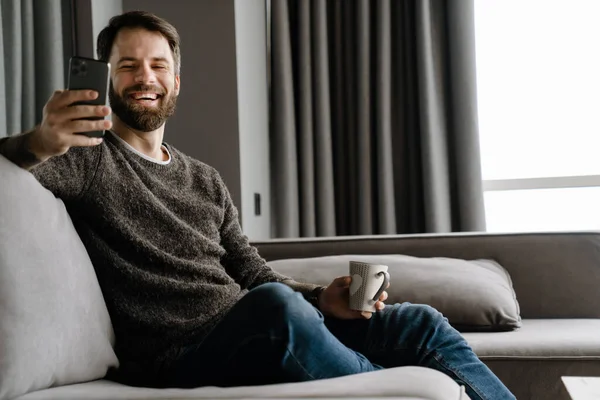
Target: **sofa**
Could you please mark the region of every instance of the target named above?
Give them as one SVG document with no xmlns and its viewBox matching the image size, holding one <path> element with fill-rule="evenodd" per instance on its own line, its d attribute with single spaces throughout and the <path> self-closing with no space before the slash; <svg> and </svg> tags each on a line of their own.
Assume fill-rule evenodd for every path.
<svg viewBox="0 0 600 400">
<path fill-rule="evenodd" d="M 404 235 L 282 240 L 255 243 L 261 255 L 268 260 L 299 257 L 305 258 L 347 254 L 376 255 L 385 254 L 400 254 L 423 258 L 442 257 L 471 260 L 480 259 L 495 259 L 509 273 L 519 306 L 521 321 L 520 327 L 513 330 L 489 332 L 463 332 L 464 336 L 479 357 L 520 400 L 570 400 L 569 395 L 561 381 L 561 376 L 600 376 L 600 236 L 600 232 L 530 232 L 526 233 L 463 233 Z M 391 285 L 388 303 L 401 296 Z"/>
<path fill-rule="evenodd" d="M 570 399 L 560 380 L 560 376 L 600 376 L 600 300 L 600 234 L 595 232 L 557 232 L 513 234 L 465 233 L 289 239 L 277 239 L 253 243 L 273 268 L 301 280 L 324 284 L 346 271 L 349 259 L 389 261 L 392 278 L 388 303 L 408 301 L 432 304 L 460 330 L 478 355 L 519 399 Z M 349 376 L 310 382 L 234 388 L 160 389 L 130 387 L 105 379 L 106 371 L 119 365 L 113 350 L 115 338 L 108 313 L 90 260 L 63 203 L 40 185 L 30 173 L 18 168 L 0 155 L 0 399 L 145 399 L 348 398 L 425 399 L 468 399 L 464 389 L 444 374 L 428 368 L 408 366 Z"/>
</svg>

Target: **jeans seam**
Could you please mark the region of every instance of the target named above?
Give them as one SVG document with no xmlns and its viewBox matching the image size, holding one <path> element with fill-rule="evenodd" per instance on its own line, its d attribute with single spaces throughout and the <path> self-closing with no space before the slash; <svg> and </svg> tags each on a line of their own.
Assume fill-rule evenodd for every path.
<svg viewBox="0 0 600 400">
<path fill-rule="evenodd" d="M 310 373 L 306 370 L 306 369 L 295 356 L 286 344 L 286 350 L 289 354 L 291 358 L 293 358 L 296 363 L 301 370 L 312 380 L 316 380 L 318 378 L 316 378 Z"/>
<path fill-rule="evenodd" d="M 433 353 L 433 358 L 437 360 L 439 364 L 440 364 L 457 377 L 463 382 L 480 397 L 485 400 L 489 398 L 484 395 L 476 388 L 471 385 L 460 372 L 451 367 L 447 362 L 446 364 L 444 357 L 435 351 L 430 352 L 426 355 Z"/>
</svg>

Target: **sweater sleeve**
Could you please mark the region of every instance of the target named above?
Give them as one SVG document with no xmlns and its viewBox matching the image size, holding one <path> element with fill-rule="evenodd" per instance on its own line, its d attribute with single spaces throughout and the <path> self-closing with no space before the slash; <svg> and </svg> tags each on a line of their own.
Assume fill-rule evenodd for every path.
<svg viewBox="0 0 600 400">
<path fill-rule="evenodd" d="M 290 287 L 301 294 L 308 299 L 319 285 L 298 282 L 291 278 L 278 273 L 270 268 L 259 254 L 256 248 L 250 244 L 248 238 L 243 233 L 239 221 L 238 213 L 225 184 L 217 173 L 217 182 L 220 190 L 224 211 L 224 218 L 221 227 L 221 243 L 226 252 L 221 261 L 227 272 L 242 288 L 251 289 L 264 283 L 271 282 L 280 282 Z"/>
<path fill-rule="evenodd" d="M 223 221 L 220 228 L 221 244 L 225 251 L 224 255 L 221 259 L 222 264 L 228 273 L 242 288 L 251 289 L 261 284 L 269 282 L 280 282 L 292 279 L 284 275 L 278 273 L 273 270 L 267 265 L 265 260 L 259 255 L 257 249 L 249 243 L 247 236 L 243 234 L 239 221 L 238 212 L 224 183 L 218 173 L 216 179 L 220 194 L 224 215 Z"/>
<path fill-rule="evenodd" d="M 49 190 L 57 197 L 67 202 L 74 200 L 82 196 L 85 191 L 89 187 L 97 169 L 102 149 L 102 145 L 91 147 L 74 147 L 61 156 L 56 156 L 32 168 L 31 172 L 42 185 Z"/>
</svg>

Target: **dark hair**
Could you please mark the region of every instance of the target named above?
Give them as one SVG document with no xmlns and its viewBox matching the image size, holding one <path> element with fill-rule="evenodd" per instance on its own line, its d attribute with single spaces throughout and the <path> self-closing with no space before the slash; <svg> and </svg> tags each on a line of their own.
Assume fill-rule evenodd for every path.
<svg viewBox="0 0 600 400">
<path fill-rule="evenodd" d="M 107 62 L 110 56 L 115 39 L 119 31 L 124 28 L 143 28 L 149 31 L 158 32 L 167 39 L 173 56 L 176 74 L 180 73 L 181 58 L 180 51 L 180 37 L 175 27 L 165 20 L 151 13 L 144 11 L 131 11 L 111 18 L 108 25 L 99 33 L 97 40 L 97 55 L 100 60 Z"/>
</svg>

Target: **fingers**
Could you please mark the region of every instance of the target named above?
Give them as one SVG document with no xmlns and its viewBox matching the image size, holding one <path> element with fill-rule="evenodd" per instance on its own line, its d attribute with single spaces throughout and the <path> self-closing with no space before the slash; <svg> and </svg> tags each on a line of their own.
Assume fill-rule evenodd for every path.
<svg viewBox="0 0 600 400">
<path fill-rule="evenodd" d="M 109 115 L 111 111 L 110 107 L 106 106 L 79 105 L 66 108 L 62 111 L 65 119 L 72 120 L 87 118 L 98 117 L 104 117 Z"/>
<path fill-rule="evenodd" d="M 50 109 L 54 110 L 68 106 L 76 102 L 93 100 L 98 97 L 98 92 L 93 90 L 56 90 L 48 103 Z"/>
<path fill-rule="evenodd" d="M 360 316 L 365 319 L 370 319 L 372 317 L 372 313 L 371 312 L 363 311 L 361 313 L 360 311 Z"/>
<path fill-rule="evenodd" d="M 375 303 L 375 307 L 377 311 L 380 311 L 384 309 L 385 307 L 384 301 L 387 300 L 388 296 L 388 294 L 385 290 L 380 296 L 377 302 Z"/>
<path fill-rule="evenodd" d="M 388 295 L 387 291 L 383 291 L 378 300 L 382 302 L 384 302 L 386 299 L 387 301 Z"/>
<path fill-rule="evenodd" d="M 75 133 L 95 131 L 110 129 L 112 122 L 108 120 L 76 120 L 68 123 L 67 126 L 70 131 Z"/>
<path fill-rule="evenodd" d="M 73 135 L 73 137 L 71 147 L 84 147 L 95 146 L 101 144 L 103 140 L 102 138 L 98 138 L 88 137 L 84 135 Z"/>
<path fill-rule="evenodd" d="M 111 113 L 110 107 L 94 105 L 73 104 L 92 100 L 98 97 L 98 92 L 91 90 L 59 90 L 54 92 L 44 107 L 42 123 L 33 131 L 30 149 L 40 160 L 66 153 L 70 147 L 98 145 L 101 141 L 97 139 L 77 134 L 94 131 L 103 131 L 112 128 L 112 122 L 103 118 Z"/>
<path fill-rule="evenodd" d="M 80 101 L 90 100 L 97 97 L 98 93 L 92 90 L 60 90 L 55 92 L 46 105 L 45 110 L 45 116 L 42 125 L 57 135 L 66 135 L 62 139 L 58 139 L 65 144 L 71 146 L 73 142 L 71 136 L 75 133 L 86 132 L 110 129 L 113 122 L 102 119 L 111 113 L 110 107 L 101 105 L 71 105 Z"/>
<path fill-rule="evenodd" d="M 344 315 L 342 318 L 349 319 L 371 319 L 374 312 L 366 311 L 349 310 L 349 313 Z M 381 311 L 385 306 L 382 302 L 377 302 L 375 306 L 377 311 Z"/>
<path fill-rule="evenodd" d="M 351 281 L 351 277 L 349 276 L 341 276 L 343 277 L 338 277 L 334 279 L 331 285 L 337 287 L 346 287 L 350 285 Z"/>
</svg>

